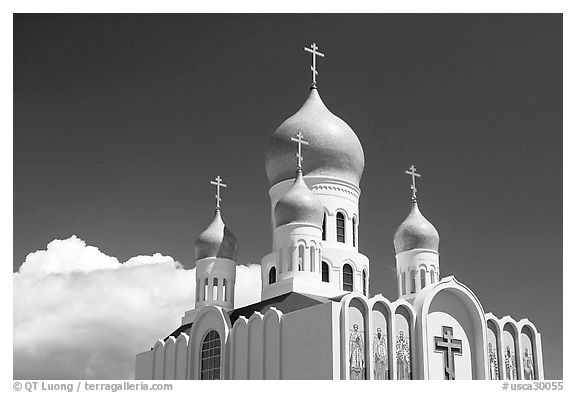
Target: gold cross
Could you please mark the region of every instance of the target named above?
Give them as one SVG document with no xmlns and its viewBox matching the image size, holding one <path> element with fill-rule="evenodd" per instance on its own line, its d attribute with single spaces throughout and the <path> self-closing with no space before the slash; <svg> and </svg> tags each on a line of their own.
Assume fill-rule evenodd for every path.
<svg viewBox="0 0 576 393">
<path fill-rule="evenodd" d="M 413 202 L 416 202 L 416 190 L 417 192 L 416 185 L 416 177 L 421 177 L 421 175 L 417 173 L 416 172 L 416 168 L 412 164 L 409 169 L 405 171 L 405 173 L 411 175 L 412 179 L 412 183 L 411 187 L 412 191 L 412 198 Z"/>
<path fill-rule="evenodd" d="M 303 134 L 299 131 L 296 135 L 296 139 L 295 137 L 291 137 L 291 141 L 296 142 L 298 145 L 298 150 L 296 154 L 297 160 L 297 170 L 302 170 L 302 162 L 303 160 L 301 148 L 302 148 L 302 145 L 309 145 L 309 142 L 305 141 L 303 138 Z"/>
<path fill-rule="evenodd" d="M 311 46 L 311 48 L 305 47 L 304 48 L 305 51 L 312 53 L 312 64 L 311 68 L 313 80 L 313 84 L 312 84 L 315 88 L 316 84 L 316 76 L 318 75 L 318 71 L 316 69 L 316 56 L 324 57 L 324 54 L 317 51 L 318 48 L 315 42 Z"/>
<path fill-rule="evenodd" d="M 220 195 L 220 188 L 222 187 L 226 188 L 227 186 L 226 184 L 222 183 L 222 179 L 218 175 L 215 179 L 215 181 L 211 181 L 210 184 L 215 185 L 217 191 L 215 196 L 216 200 L 216 209 L 219 210 L 220 208 L 220 204 L 221 200 Z"/>
</svg>

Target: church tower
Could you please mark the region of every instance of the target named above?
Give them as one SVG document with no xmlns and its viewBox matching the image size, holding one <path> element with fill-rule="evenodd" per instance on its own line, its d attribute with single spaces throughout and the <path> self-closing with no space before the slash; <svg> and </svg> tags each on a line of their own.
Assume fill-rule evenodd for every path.
<svg viewBox="0 0 576 393">
<path fill-rule="evenodd" d="M 222 220 L 220 209 L 220 188 L 226 187 L 219 176 L 210 183 L 217 187 L 216 200 L 216 207 L 213 220 L 196 241 L 195 245 L 196 263 L 196 295 L 195 310 L 199 310 L 203 305 L 216 305 L 230 311 L 234 309 L 234 292 L 236 273 L 236 261 L 238 249 L 238 241 Z"/>
<path fill-rule="evenodd" d="M 280 227 L 275 213 L 276 207 L 281 199 L 295 184 L 293 167 L 294 146 L 290 139 L 299 133 L 303 134 L 307 141 L 304 164 L 302 170 L 303 181 L 320 202 L 323 208 L 319 244 L 312 241 L 302 243 L 303 249 L 293 249 L 297 259 L 304 254 L 304 263 L 314 275 L 313 285 L 293 286 L 291 291 L 331 297 L 351 292 L 357 292 L 367 295 L 369 286 L 369 259 L 359 252 L 359 213 L 360 181 L 364 167 L 364 154 L 359 139 L 348 124 L 328 110 L 321 98 L 316 83 L 316 56 L 325 57 L 314 44 L 309 48 L 304 48 L 313 55 L 312 75 L 313 81 L 308 98 L 300 109 L 280 125 L 273 134 L 266 149 L 266 170 L 270 185 L 272 227 L 275 232 L 272 252 L 262 259 L 262 298 L 266 299 L 286 292 L 289 288 L 272 281 L 271 269 L 286 264 L 285 259 L 293 256 L 278 251 L 282 248 L 278 231 Z M 312 259 L 311 255 L 318 255 L 314 264 L 305 262 Z"/>
<path fill-rule="evenodd" d="M 413 299 L 417 293 L 429 285 L 438 282 L 440 274 L 439 267 L 439 236 L 436 229 L 422 214 L 419 209 L 416 196 L 416 189 L 415 178 L 422 176 L 416 172 L 416 168 L 412 165 L 406 173 L 412 176 L 412 207 L 410 213 L 397 229 L 394 236 L 394 245 L 396 253 L 396 263 L 398 286 L 398 294 L 399 298 Z"/>
</svg>

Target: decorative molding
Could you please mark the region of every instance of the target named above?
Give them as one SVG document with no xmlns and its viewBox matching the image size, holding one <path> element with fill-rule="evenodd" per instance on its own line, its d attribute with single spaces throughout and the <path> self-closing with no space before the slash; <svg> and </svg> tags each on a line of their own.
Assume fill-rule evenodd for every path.
<svg viewBox="0 0 576 393">
<path fill-rule="evenodd" d="M 335 191 L 351 195 L 352 196 L 356 199 L 359 199 L 359 193 L 352 189 L 340 186 L 334 185 L 329 185 L 324 183 L 322 184 L 316 184 L 311 187 L 313 191 L 317 190 L 322 191 L 322 190 Z"/>
</svg>

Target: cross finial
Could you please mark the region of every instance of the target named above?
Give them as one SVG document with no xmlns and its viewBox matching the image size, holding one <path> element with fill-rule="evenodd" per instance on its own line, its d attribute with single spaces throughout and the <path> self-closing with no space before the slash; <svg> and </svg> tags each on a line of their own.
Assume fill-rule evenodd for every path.
<svg viewBox="0 0 576 393">
<path fill-rule="evenodd" d="M 413 203 L 417 203 L 416 190 L 417 192 L 416 185 L 416 177 L 421 177 L 421 175 L 416 172 L 416 168 L 412 164 L 409 169 L 405 171 L 405 173 L 411 175 L 412 179 L 412 183 L 411 187 L 412 191 L 412 199 Z"/>
<path fill-rule="evenodd" d="M 216 196 L 215 194 L 216 202 L 216 210 L 220 210 L 220 204 L 221 200 L 220 195 L 220 188 L 222 187 L 226 188 L 227 186 L 226 184 L 222 183 L 222 179 L 218 176 L 214 179 L 216 180 L 209 183 L 216 186 Z"/>
<path fill-rule="evenodd" d="M 312 64 L 310 68 L 311 68 L 312 74 L 312 80 L 313 78 L 312 87 L 315 88 L 316 86 L 316 77 L 318 74 L 318 72 L 316 68 L 316 56 L 324 57 L 324 54 L 317 51 L 319 49 L 316 44 L 317 43 L 312 43 L 310 48 L 304 46 L 304 50 L 308 52 L 312 53 Z"/>
<path fill-rule="evenodd" d="M 300 171 L 302 170 L 302 163 L 303 159 L 302 154 L 302 145 L 309 145 L 309 142 L 305 141 L 303 138 L 303 134 L 299 131 L 296 135 L 296 137 L 291 137 L 291 141 L 296 142 L 298 145 L 298 150 L 296 154 L 297 160 L 297 170 Z"/>
</svg>

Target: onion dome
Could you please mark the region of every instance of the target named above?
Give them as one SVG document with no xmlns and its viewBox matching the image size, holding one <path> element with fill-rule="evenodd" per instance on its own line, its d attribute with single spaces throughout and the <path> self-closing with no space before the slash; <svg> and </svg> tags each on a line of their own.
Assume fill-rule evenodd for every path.
<svg viewBox="0 0 576 393">
<path fill-rule="evenodd" d="M 296 179 L 291 187 L 277 202 L 274 209 L 274 214 L 276 227 L 286 224 L 295 222 L 302 223 L 309 223 L 321 227 L 324 214 L 324 209 L 322 204 L 318 197 L 314 195 L 305 183 L 302 175 L 302 171 L 298 170 Z"/>
<path fill-rule="evenodd" d="M 294 151 L 289 139 L 298 132 L 304 133 L 310 143 L 305 164 L 306 171 L 304 175 L 313 175 L 330 176 L 349 181 L 358 186 L 364 169 L 364 154 L 360 141 L 352 129 L 341 119 L 330 112 L 323 103 L 317 90 L 313 87 L 308 98 L 300 110 L 281 124 L 273 134 L 266 149 L 266 172 L 271 186 L 281 181 L 293 178 L 293 169 Z"/>
<path fill-rule="evenodd" d="M 394 246 L 397 254 L 407 250 L 418 249 L 428 249 L 438 252 L 439 244 L 439 235 L 436 229 L 422 214 L 419 210 L 417 203 L 414 202 L 411 211 L 407 217 L 397 229 L 394 236 Z"/>
<path fill-rule="evenodd" d="M 211 257 L 228 258 L 226 259 L 236 260 L 238 249 L 238 242 L 235 236 L 228 229 L 222 220 L 219 208 L 215 212 L 214 218 L 210 224 L 202 234 L 197 238 L 195 245 L 196 260 Z"/>
</svg>

